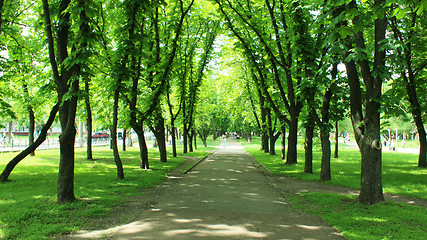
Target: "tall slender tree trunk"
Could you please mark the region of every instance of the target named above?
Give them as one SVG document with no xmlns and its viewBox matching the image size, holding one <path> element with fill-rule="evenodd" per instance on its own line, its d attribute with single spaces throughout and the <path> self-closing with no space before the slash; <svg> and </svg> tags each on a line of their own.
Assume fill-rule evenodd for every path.
<svg viewBox="0 0 427 240">
<path fill-rule="evenodd" d="M 282 123 L 281 130 L 281 158 L 283 161 L 286 157 L 286 127 L 284 123 Z"/>
<path fill-rule="evenodd" d="M 195 130 L 194 129 L 193 127 L 192 132 L 194 143 L 194 149 L 197 150 L 197 134 Z"/>
<path fill-rule="evenodd" d="M 192 130 L 189 129 L 188 132 L 188 142 L 189 152 L 194 152 L 193 143 L 193 139 L 194 135 L 192 134 Z"/>
<path fill-rule="evenodd" d="M 268 126 L 269 136 L 270 144 L 269 142 L 270 147 L 269 152 L 270 155 L 276 155 L 275 150 L 275 146 L 276 138 L 274 134 L 274 130 L 272 122 L 272 116 L 270 108 L 268 111 Z"/>
<path fill-rule="evenodd" d="M 171 132 L 172 148 L 173 156 L 174 158 L 177 157 L 176 142 L 176 131 L 175 122 L 173 118 L 171 121 L 171 130 L 172 128 Z"/>
<path fill-rule="evenodd" d="M 304 172 L 307 173 L 313 173 L 312 160 L 313 162 L 313 140 L 315 124 L 313 119 L 310 115 L 307 120 L 307 123 L 305 135 L 305 145 L 304 143 L 305 151 L 305 165 Z"/>
<path fill-rule="evenodd" d="M 85 94 L 84 98 L 86 110 L 86 117 L 87 137 L 87 141 L 86 156 L 87 160 L 93 160 L 92 147 L 92 133 L 93 129 L 92 124 L 92 112 L 90 102 L 90 88 L 88 80 L 85 80 Z"/>
<path fill-rule="evenodd" d="M 334 158 L 338 158 L 339 152 L 339 134 L 338 121 L 335 121 L 335 145 Z"/>
<path fill-rule="evenodd" d="M 120 93 L 118 88 L 117 88 L 114 93 L 113 115 L 113 124 L 111 130 L 111 140 L 114 157 L 114 161 L 116 165 L 117 171 L 117 177 L 120 179 L 124 179 L 124 172 L 122 162 L 120 158 L 119 152 L 118 149 L 117 136 L 118 116 L 119 95 Z M 116 83 L 120 85 L 120 82 Z"/>
<path fill-rule="evenodd" d="M 183 153 L 187 153 L 188 151 L 188 147 L 187 149 L 188 143 L 188 131 L 187 124 L 185 124 L 184 123 L 182 136 L 183 140 Z"/>
<path fill-rule="evenodd" d="M 28 87 L 28 85 L 24 83 L 23 88 L 24 93 L 26 100 L 27 98 L 27 106 L 29 121 L 29 132 L 28 136 L 29 144 L 27 145 L 31 145 L 33 143 L 34 143 L 35 124 L 35 115 L 32 107 L 30 103 L 31 101 L 29 94 Z M 30 156 L 35 156 L 35 151 L 34 151 L 30 153 Z"/>
<path fill-rule="evenodd" d="M 126 142 L 127 136 L 127 130 L 126 127 L 123 131 L 122 136 L 122 150 L 125 151 L 126 151 L 126 144 L 127 140 Z"/>
</svg>

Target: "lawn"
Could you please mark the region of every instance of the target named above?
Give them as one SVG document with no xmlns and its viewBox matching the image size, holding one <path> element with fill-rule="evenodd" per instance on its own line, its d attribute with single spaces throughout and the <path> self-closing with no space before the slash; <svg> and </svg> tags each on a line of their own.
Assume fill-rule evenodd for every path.
<svg viewBox="0 0 427 240">
<path fill-rule="evenodd" d="M 150 170 L 143 170 L 139 168 L 139 149 L 132 147 L 125 152 L 121 152 L 121 158 L 124 166 L 125 180 L 119 180 L 116 176 L 116 169 L 114 164 L 112 151 L 106 147 L 94 147 L 94 161 L 85 160 L 85 149 L 76 149 L 75 172 L 75 194 L 79 201 L 62 205 L 56 204 L 56 193 L 59 150 L 38 150 L 35 157 L 28 157 L 21 162 L 10 175 L 9 182 L 0 183 L 0 239 L 49 239 L 54 236 L 78 230 L 92 219 L 108 215 L 114 207 L 124 203 L 129 196 L 141 194 L 142 189 L 154 186 L 165 179 L 167 172 L 179 166 L 186 160 L 182 157 L 173 158 L 168 154 L 168 163 L 161 163 L 156 149 L 149 149 Z M 16 153 L 1 153 L 0 158 L 0 164 L 1 172 L 7 163 Z M 209 153 L 200 148 L 194 154 L 201 157 Z"/>
<path fill-rule="evenodd" d="M 357 203 L 356 196 L 346 196 L 335 194 L 327 194 L 319 192 L 311 192 L 298 195 L 286 196 L 292 203 L 294 207 L 308 213 L 318 215 L 342 233 L 348 239 L 360 240 L 365 239 L 425 239 L 427 224 L 427 208 L 391 202 L 386 202 L 371 206 L 367 206 Z M 394 152 L 383 152 L 383 186 L 384 192 L 403 195 L 427 200 L 427 169 L 416 168 L 418 158 L 417 154 L 409 154 Z M 271 156 L 259 150 L 259 144 L 258 140 L 253 144 L 244 143 L 245 149 L 253 155 L 256 159 L 271 170 L 273 174 L 284 175 L 306 181 L 319 181 L 321 152 L 317 149 L 313 155 L 313 168 L 314 174 L 304 174 L 304 155 L 303 148 L 299 145 L 298 158 L 298 164 L 291 166 L 284 165 L 284 161 L 278 156 Z M 331 164 L 332 180 L 323 184 L 345 186 L 360 189 L 360 155 L 358 149 L 342 148 L 337 159 L 331 158 Z M 276 148 L 277 154 L 280 148 Z"/>
</svg>

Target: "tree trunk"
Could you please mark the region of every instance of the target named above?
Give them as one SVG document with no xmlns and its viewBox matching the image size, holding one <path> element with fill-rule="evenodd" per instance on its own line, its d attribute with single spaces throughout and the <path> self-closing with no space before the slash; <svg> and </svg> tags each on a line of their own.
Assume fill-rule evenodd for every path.
<svg viewBox="0 0 427 240">
<path fill-rule="evenodd" d="M 193 145 L 193 137 L 194 137 L 192 133 L 192 131 L 188 131 L 188 142 L 189 152 L 194 152 Z"/>
<path fill-rule="evenodd" d="M 166 163 L 167 161 L 167 156 L 166 143 L 165 132 L 164 119 L 157 111 L 156 114 L 156 121 L 155 126 L 151 127 L 151 129 L 154 134 L 156 138 L 157 144 L 158 150 L 159 148 L 160 158 L 161 162 Z"/>
<path fill-rule="evenodd" d="M 34 143 L 30 145 L 24 150 L 16 156 L 8 163 L 0 176 L 0 181 L 6 181 L 16 165 L 33 151 L 44 142 L 47 136 L 47 133 L 53 122 L 54 121 L 59 108 L 60 103 L 57 103 L 52 109 L 50 113 L 49 117 L 47 121 L 40 131 L 40 133 L 38 137 Z"/>
<path fill-rule="evenodd" d="M 197 135 L 195 129 L 194 131 L 194 127 L 192 130 L 192 134 L 194 139 L 194 149 L 197 150 Z"/>
<path fill-rule="evenodd" d="M 286 127 L 284 123 L 282 123 L 281 130 L 282 134 L 281 135 L 281 159 L 284 160 L 286 156 Z"/>
<path fill-rule="evenodd" d="M 174 124 L 175 124 L 173 119 L 172 121 L 171 119 L 171 127 L 172 125 L 171 130 L 172 128 L 171 132 L 172 148 L 173 156 L 174 158 L 177 157 L 176 142 L 176 128 Z"/>
<path fill-rule="evenodd" d="M 144 134 L 144 130 L 142 128 L 137 130 L 134 127 L 135 132 L 137 133 L 139 146 L 140 150 L 140 168 L 145 170 L 149 169 L 148 154 L 148 149 L 146 143 Z"/>
<path fill-rule="evenodd" d="M 270 155 L 276 155 L 275 150 L 275 142 L 277 138 L 275 138 L 274 134 L 274 130 L 272 122 L 272 116 L 270 108 L 268 111 L 268 122 L 269 140 L 270 141 L 269 143 L 270 147 L 269 152 Z"/>
<path fill-rule="evenodd" d="M 289 127 L 288 146 L 288 148 L 286 162 L 287 165 L 297 164 L 297 145 L 298 125 L 298 118 L 292 117 L 291 116 Z"/>
<path fill-rule="evenodd" d="M 307 173 L 313 173 L 312 165 L 313 157 L 313 140 L 315 124 L 311 116 L 308 117 L 307 122 L 305 137 L 305 145 L 304 143 L 305 151 L 305 165 L 304 172 Z"/>
<path fill-rule="evenodd" d="M 90 89 L 89 82 L 87 81 L 85 81 L 85 93 L 86 93 L 84 98 L 86 110 L 86 115 L 87 137 L 87 148 L 86 150 L 87 160 L 93 160 L 92 147 L 92 130 L 93 132 L 92 123 L 92 113 L 90 103 L 90 99 L 89 97 L 90 93 Z"/>
<path fill-rule="evenodd" d="M 264 150 L 265 154 L 269 152 L 268 133 L 267 129 L 268 127 L 267 119 L 268 113 L 268 109 L 264 107 L 261 107 L 261 150 Z"/>
<path fill-rule="evenodd" d="M 322 149 L 321 168 L 320 177 L 321 181 L 327 181 L 331 180 L 330 162 L 331 156 L 331 150 L 329 136 L 329 131 L 321 130 L 321 145 Z"/>
<path fill-rule="evenodd" d="M 35 125 L 35 117 L 33 109 L 30 103 L 31 101 L 29 94 L 28 88 L 27 84 L 23 84 L 23 88 L 24 94 L 27 100 L 27 107 L 29 119 L 29 132 L 28 136 L 29 144 L 27 145 L 31 145 L 34 141 Z M 31 156 L 35 156 L 35 152 L 34 151 L 30 153 Z"/>
<path fill-rule="evenodd" d="M 35 119 L 34 112 L 31 106 L 29 106 L 29 136 L 29 145 L 33 144 L 34 142 L 35 124 Z M 34 151 L 30 153 L 31 156 L 35 156 L 35 151 Z"/>
<path fill-rule="evenodd" d="M 427 156 L 427 145 L 426 132 L 424 128 L 423 126 L 422 130 L 420 127 L 418 131 L 420 139 L 420 151 L 419 156 L 418 167 L 425 168 L 427 167 L 426 154 Z"/>
<path fill-rule="evenodd" d="M 127 130 L 126 127 L 123 131 L 122 136 L 122 150 L 125 151 L 126 151 L 126 144 L 127 134 Z"/>
<path fill-rule="evenodd" d="M 183 132 L 183 153 L 187 153 L 188 151 L 188 147 L 187 149 L 188 143 L 188 131 L 187 124 L 184 123 Z"/>
<path fill-rule="evenodd" d="M 119 154 L 117 140 L 117 136 L 118 116 L 119 94 L 119 90 L 117 89 L 114 94 L 113 115 L 113 123 L 111 131 L 111 139 L 112 147 L 114 155 L 114 161 L 116 165 L 117 169 L 117 175 L 119 179 L 124 179 L 124 174 L 122 162 Z"/>
<path fill-rule="evenodd" d="M 339 134 L 338 121 L 336 121 L 335 124 L 335 145 L 334 158 L 338 158 L 339 152 Z"/>
</svg>

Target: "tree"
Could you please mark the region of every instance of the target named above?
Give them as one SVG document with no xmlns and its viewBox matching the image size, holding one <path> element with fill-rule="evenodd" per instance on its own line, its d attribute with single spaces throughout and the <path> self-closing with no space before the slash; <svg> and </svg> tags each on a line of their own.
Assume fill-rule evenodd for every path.
<svg viewBox="0 0 427 240">
<path fill-rule="evenodd" d="M 396 80 L 397 84 L 394 86 L 398 89 L 403 89 L 397 85 L 403 86 L 406 91 L 408 100 L 410 104 L 410 111 L 413 117 L 419 135 L 420 147 L 418 163 L 418 167 L 427 168 L 427 136 L 424 125 L 422 110 L 423 108 L 420 103 L 419 96 L 426 86 L 425 82 L 427 60 L 424 56 L 427 51 L 426 45 L 427 37 L 420 37 L 425 35 L 427 29 L 426 20 L 426 14 L 422 12 L 420 2 L 396 3 L 393 7 L 396 15 L 389 18 L 389 24 L 393 32 L 392 36 L 395 49 L 398 61 L 393 63 L 396 65 L 397 71 L 400 75 L 401 81 Z M 403 4 L 404 8 L 401 9 L 400 5 Z"/>
<path fill-rule="evenodd" d="M 287 153 L 286 164 L 297 164 L 297 145 L 298 123 L 299 115 L 303 106 L 302 100 L 297 94 L 297 89 L 301 79 L 292 75 L 296 74 L 291 72 L 292 66 L 297 63 L 293 57 L 292 44 L 292 40 L 288 34 L 290 27 L 288 23 L 288 15 L 285 10 L 285 5 L 283 1 L 278 2 L 266 0 L 264 5 L 258 2 L 250 1 L 243 3 L 231 1 L 216 1 L 227 22 L 230 29 L 236 37 L 241 42 L 241 46 L 256 75 L 257 83 L 266 99 L 283 125 L 285 124 L 289 125 L 288 149 Z M 272 95 L 270 85 L 274 85 L 274 93 L 275 99 Z M 265 24 L 269 24 L 270 28 L 261 27 Z M 270 84 L 266 82 L 268 78 L 272 79 Z M 266 12 L 269 12 L 268 18 L 264 17 Z M 246 31 L 239 31 L 243 29 Z"/>
<path fill-rule="evenodd" d="M 59 5 L 53 7 L 56 13 L 55 18 L 58 22 L 58 25 L 53 32 L 50 8 L 48 0 L 43 0 L 43 7 L 44 21 L 49 53 L 49 57 L 56 86 L 58 97 L 61 102 L 59 109 L 59 115 L 62 133 L 59 139 L 60 143 L 60 161 L 58 177 L 57 199 L 59 203 L 75 200 L 74 191 L 74 145 L 76 132 L 75 125 L 75 120 L 78 96 L 76 95 L 79 89 L 78 66 L 69 62 L 69 47 L 70 41 L 69 37 L 71 24 L 70 19 L 70 13 L 66 10 L 70 4 L 70 0 L 64 0 L 60 1 Z M 73 45 L 72 53 L 75 53 L 77 47 Z"/>
<path fill-rule="evenodd" d="M 384 47 L 386 36 L 387 23 L 385 1 L 381 0 L 377 0 L 371 5 L 361 5 L 353 1 L 349 2 L 344 11 L 342 6 L 341 18 L 349 20 L 342 22 L 341 31 L 345 37 L 344 43 L 345 47 L 343 56 L 350 88 L 350 100 L 351 116 L 355 138 L 359 147 L 361 155 L 361 190 L 358 199 L 362 204 L 373 204 L 384 201 L 382 186 L 382 163 L 380 133 L 380 120 L 381 92 L 382 84 L 386 76 L 386 69 L 385 65 L 386 51 Z M 363 30 L 372 26 L 372 22 L 362 17 L 373 17 L 374 31 L 375 38 L 370 42 L 367 42 Z M 364 85 L 366 91 L 362 93 L 362 88 L 356 63 L 359 65 Z M 359 13 L 362 8 L 370 14 L 360 15 Z M 373 60 L 367 53 L 372 51 Z"/>
</svg>

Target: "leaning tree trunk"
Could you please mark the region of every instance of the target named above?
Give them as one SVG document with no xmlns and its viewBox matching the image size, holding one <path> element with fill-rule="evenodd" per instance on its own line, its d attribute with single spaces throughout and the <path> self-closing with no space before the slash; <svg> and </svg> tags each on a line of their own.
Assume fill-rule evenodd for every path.
<svg viewBox="0 0 427 240">
<path fill-rule="evenodd" d="M 60 103 L 57 103 L 52 109 L 50 113 L 49 117 L 47 121 L 43 126 L 38 137 L 34 143 L 30 145 L 24 150 L 16 156 L 8 163 L 3 171 L 0 176 L 0 181 L 7 181 L 10 174 L 13 170 L 16 165 L 27 156 L 32 152 L 34 152 L 37 147 L 41 145 L 45 140 L 47 136 L 47 133 L 53 122 L 54 121 L 59 108 Z"/>
</svg>

